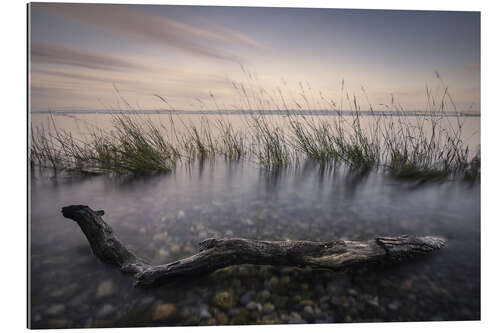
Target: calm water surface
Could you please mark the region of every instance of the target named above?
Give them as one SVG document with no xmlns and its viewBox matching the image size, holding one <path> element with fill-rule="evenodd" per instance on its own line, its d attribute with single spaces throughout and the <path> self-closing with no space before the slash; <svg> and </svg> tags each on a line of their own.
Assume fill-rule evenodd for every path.
<svg viewBox="0 0 500 333">
<path fill-rule="evenodd" d="M 33 328 L 186 325 L 247 324 L 446 320 L 480 320 L 480 185 L 457 181 L 421 184 L 397 181 L 379 172 L 362 175 L 341 170 L 334 171 L 303 163 L 301 167 L 276 173 L 262 170 L 250 162 L 231 163 L 216 160 L 177 169 L 173 174 L 137 179 L 112 178 L 105 176 L 91 178 L 57 177 L 35 173 L 31 175 L 30 251 L 31 255 L 31 310 L 29 317 Z M 393 267 L 371 267 L 341 272 L 313 271 L 290 268 L 244 265 L 220 270 L 208 276 L 149 289 L 134 288 L 132 278 L 102 263 L 93 256 L 86 239 L 76 223 L 62 217 L 60 208 L 71 204 L 85 204 L 96 210 L 105 209 L 104 218 L 123 242 L 139 255 L 155 263 L 165 263 L 193 254 L 201 240 L 211 237 L 239 237 L 270 240 L 306 240 L 325 241 L 337 239 L 368 240 L 380 235 L 435 235 L 448 239 L 447 246 L 435 255 Z"/>
</svg>

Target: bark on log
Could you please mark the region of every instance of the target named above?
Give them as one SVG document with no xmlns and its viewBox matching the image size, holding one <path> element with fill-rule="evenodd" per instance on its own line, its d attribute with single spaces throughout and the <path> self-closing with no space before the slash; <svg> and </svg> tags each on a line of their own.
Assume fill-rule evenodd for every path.
<svg viewBox="0 0 500 333">
<path fill-rule="evenodd" d="M 373 262 L 396 262 L 427 254 L 444 246 L 445 240 L 441 238 L 429 236 L 419 237 L 405 235 L 394 237 L 378 237 L 373 240 L 365 241 L 350 241 L 338 240 L 326 242 L 298 241 L 261 241 L 237 238 L 225 239 L 206 239 L 200 243 L 199 252 L 187 258 L 163 265 L 152 265 L 135 255 L 124 246 L 114 234 L 111 228 L 102 218 L 105 212 L 101 210 L 95 211 L 85 205 L 74 205 L 61 208 L 63 216 L 76 221 L 87 238 L 94 253 L 100 260 L 106 263 L 118 266 L 121 271 L 134 274 L 136 278 L 136 285 L 152 285 L 179 277 L 192 276 L 209 273 L 221 268 L 233 265 L 248 264 L 289 266 L 336 269 Z"/>
</svg>

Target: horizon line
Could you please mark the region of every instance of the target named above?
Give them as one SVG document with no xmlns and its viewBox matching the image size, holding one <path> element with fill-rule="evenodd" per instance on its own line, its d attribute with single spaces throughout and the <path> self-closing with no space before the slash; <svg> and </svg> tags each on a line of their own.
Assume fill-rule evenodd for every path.
<svg viewBox="0 0 500 333">
<path fill-rule="evenodd" d="M 294 114 L 299 115 L 330 115 L 349 114 L 378 115 L 416 115 L 423 116 L 427 115 L 464 116 L 480 116 L 480 110 L 458 111 L 440 111 L 418 110 L 333 110 L 321 109 L 303 110 L 299 109 L 285 110 L 274 109 L 258 110 L 177 110 L 160 109 L 140 110 L 129 110 L 117 109 L 115 110 L 89 109 L 87 110 L 35 110 L 29 112 L 36 114 L 135 114 L 213 114 L 239 115 L 246 114 L 257 114 L 280 115 Z"/>
</svg>

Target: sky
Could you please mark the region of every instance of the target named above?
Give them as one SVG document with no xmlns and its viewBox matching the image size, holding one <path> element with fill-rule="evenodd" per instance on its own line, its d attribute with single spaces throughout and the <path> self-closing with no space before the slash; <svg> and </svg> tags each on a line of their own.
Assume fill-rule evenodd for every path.
<svg viewBox="0 0 500 333">
<path fill-rule="evenodd" d="M 428 110 L 428 90 L 439 106 L 446 87 L 458 111 L 480 111 L 480 12 L 367 10 L 146 5 L 31 3 L 30 8 L 30 102 L 32 111 L 48 111 L 139 109 L 144 110 L 171 109 L 179 110 L 304 109 L 352 109 L 354 98 L 362 110 L 403 108 L 407 110 Z M 454 110 L 447 95 L 445 109 Z"/>
</svg>

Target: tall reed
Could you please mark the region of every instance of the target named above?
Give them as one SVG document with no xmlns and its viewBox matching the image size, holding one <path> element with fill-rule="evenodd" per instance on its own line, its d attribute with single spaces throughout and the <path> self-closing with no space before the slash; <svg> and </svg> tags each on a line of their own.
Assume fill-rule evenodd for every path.
<svg viewBox="0 0 500 333">
<path fill-rule="evenodd" d="M 315 94 L 309 86 L 300 83 L 300 99 L 289 99 L 295 94 L 280 89 L 270 92 L 258 87 L 231 82 L 242 103 L 239 112 L 243 114 L 243 128 L 236 128 L 231 120 L 220 116 L 203 116 L 195 123 L 185 121 L 163 96 L 157 95 L 170 109 L 169 124 L 139 117 L 131 112 L 114 115 L 111 131 L 93 127 L 88 136 L 75 138 L 73 134 L 57 127 L 53 117 L 48 127 L 32 127 L 29 152 L 31 165 L 51 168 L 55 172 L 62 170 L 86 173 L 121 173 L 144 174 L 173 171 L 179 161 L 189 163 L 195 160 L 221 156 L 230 160 L 249 159 L 266 168 L 274 169 L 298 165 L 304 158 L 323 165 L 343 163 L 351 168 L 364 171 L 380 167 L 395 177 L 425 179 L 458 176 L 475 180 L 480 174 L 480 153 L 471 151 L 463 139 L 464 118 L 448 116 L 445 106 L 451 104 L 456 112 L 455 102 L 437 72 L 443 91 L 438 98 L 426 87 L 427 105 L 424 116 L 408 117 L 405 110 L 392 95 L 390 104 L 384 106 L 392 112 L 385 114 L 376 113 L 363 87 L 362 89 L 369 111 L 362 112 L 358 97 L 346 90 L 342 81 L 339 103 L 325 97 L 321 92 Z M 210 92 L 210 97 L 218 112 L 222 112 L 214 94 Z M 265 106 L 274 108 L 278 112 L 270 115 L 264 111 Z M 324 111 L 320 115 L 316 114 L 315 107 Z M 297 109 L 289 108 L 294 103 Z M 199 100 L 204 109 L 203 101 Z"/>
</svg>

